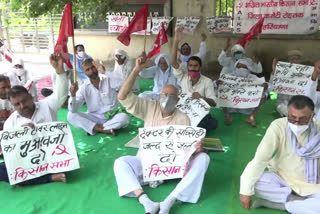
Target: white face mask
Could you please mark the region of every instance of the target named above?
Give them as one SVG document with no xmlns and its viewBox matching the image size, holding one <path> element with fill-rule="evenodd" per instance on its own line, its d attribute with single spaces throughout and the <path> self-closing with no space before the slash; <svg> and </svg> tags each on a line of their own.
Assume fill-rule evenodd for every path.
<svg viewBox="0 0 320 214">
<path fill-rule="evenodd" d="M 85 52 L 84 51 L 80 51 L 76 54 L 81 58 L 83 58 L 85 56 Z"/>
<path fill-rule="evenodd" d="M 248 77 L 249 73 L 250 73 L 249 70 L 248 70 L 244 68 L 236 68 L 235 70 L 235 74 L 239 77 L 244 77 L 244 78 Z"/>
<path fill-rule="evenodd" d="M 21 68 L 16 68 L 18 69 L 14 69 L 15 74 L 19 76 L 20 76 L 24 75 L 25 71 L 25 70 Z"/>
<path fill-rule="evenodd" d="M 296 125 L 292 123 L 288 122 L 288 125 L 291 130 L 296 136 L 297 137 L 299 136 L 309 128 L 309 124 L 307 125 Z"/>
</svg>

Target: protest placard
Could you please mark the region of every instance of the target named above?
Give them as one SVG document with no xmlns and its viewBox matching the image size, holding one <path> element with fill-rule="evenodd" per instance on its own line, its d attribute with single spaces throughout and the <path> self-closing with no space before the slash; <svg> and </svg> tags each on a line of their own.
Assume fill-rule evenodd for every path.
<svg viewBox="0 0 320 214">
<path fill-rule="evenodd" d="M 201 17 L 199 16 L 194 16 L 190 17 L 178 17 L 176 20 L 176 24 L 175 29 L 177 29 L 179 27 L 184 27 L 184 33 L 192 34 L 195 30 L 200 21 Z"/>
<path fill-rule="evenodd" d="M 229 16 L 221 16 L 217 17 L 207 17 L 206 20 L 208 32 L 212 34 L 216 33 L 227 32 L 231 32 L 232 30 L 231 21 L 231 17 Z"/>
<path fill-rule="evenodd" d="M 70 128 L 67 123 L 61 122 L 52 122 L 50 123 L 45 123 L 37 125 L 34 129 L 27 127 L 21 127 L 6 131 L 0 132 L 1 137 L 0 141 L 7 170 L 9 179 L 11 185 L 39 177 L 46 174 L 64 172 L 74 170 L 79 168 L 79 162 L 72 135 Z"/>
<path fill-rule="evenodd" d="M 121 33 L 127 26 L 128 28 L 129 21 L 129 17 L 127 16 L 123 16 L 109 15 L 108 18 L 108 32 L 111 33 Z"/>
<path fill-rule="evenodd" d="M 315 33 L 319 29 L 320 17 L 320 5 L 318 0 L 244 0 L 235 0 L 234 21 L 234 33 L 247 33 L 252 26 L 258 22 L 261 18 L 265 18 L 261 33 L 272 34 L 308 34 Z"/>
<path fill-rule="evenodd" d="M 188 115 L 189 118 L 191 123 L 191 126 L 197 126 L 202 119 L 209 113 L 210 109 L 211 108 L 209 104 L 201 98 L 199 99 L 192 99 L 192 95 L 191 94 L 181 93 L 179 96 L 179 101 L 176 106 L 180 111 Z"/>
<path fill-rule="evenodd" d="M 206 130 L 201 128 L 196 127 L 173 125 L 169 125 L 167 126 L 144 128 L 139 128 L 140 147 L 139 148 L 140 154 L 139 156 L 141 160 L 143 169 L 143 180 L 146 182 L 151 181 L 173 179 L 178 178 L 182 178 L 187 171 L 187 164 L 189 159 L 194 152 L 196 143 L 206 136 Z"/>
<path fill-rule="evenodd" d="M 271 85 L 271 90 L 277 92 L 281 94 L 292 95 L 305 95 L 305 88 L 308 82 L 308 81 L 311 77 L 314 70 L 313 66 L 302 65 L 298 64 L 292 64 L 285 62 L 279 62 L 276 66 L 276 70 L 273 77 L 270 81 Z"/>
<path fill-rule="evenodd" d="M 265 82 L 264 78 L 251 79 L 222 74 L 220 77 L 222 84 L 219 85 L 218 90 L 217 105 L 220 107 L 237 108 L 241 109 L 245 108 L 253 108 L 258 106 L 261 99 L 264 88 L 258 85 L 260 85 Z"/>
<path fill-rule="evenodd" d="M 156 36 L 159 32 L 161 28 L 161 24 L 164 23 L 165 29 L 166 30 L 167 30 L 170 23 L 173 19 L 173 17 L 152 17 L 152 27 L 151 31 L 153 35 L 154 33 Z"/>
</svg>

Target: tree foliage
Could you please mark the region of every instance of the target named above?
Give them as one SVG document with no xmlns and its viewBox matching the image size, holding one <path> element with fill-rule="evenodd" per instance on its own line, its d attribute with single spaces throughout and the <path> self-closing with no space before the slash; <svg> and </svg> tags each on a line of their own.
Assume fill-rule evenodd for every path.
<svg viewBox="0 0 320 214">
<path fill-rule="evenodd" d="M 232 15 L 233 5 L 234 1 L 232 0 L 216 0 L 216 14 L 217 16 L 221 14 L 222 15 Z M 221 8 L 221 13 L 220 10 L 220 6 Z M 220 5 L 221 3 L 221 7 Z M 227 8 L 226 6 L 227 4 Z"/>
<path fill-rule="evenodd" d="M 31 18 L 39 17 L 39 16 L 51 14 L 61 14 L 65 6 L 71 0 L 10 0 L 0 0 L 1 3 L 3 3 L 10 8 L 11 11 L 21 11 L 21 10 L 25 12 L 26 17 Z M 92 23 L 99 21 L 105 20 L 107 12 L 116 9 L 116 7 L 113 0 L 72 0 L 73 6 L 73 15 L 81 15 L 87 22 Z"/>
</svg>

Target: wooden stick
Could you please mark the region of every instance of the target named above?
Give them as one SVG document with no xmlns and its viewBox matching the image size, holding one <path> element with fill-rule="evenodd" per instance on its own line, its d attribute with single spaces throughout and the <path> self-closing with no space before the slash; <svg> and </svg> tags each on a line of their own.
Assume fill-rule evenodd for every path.
<svg viewBox="0 0 320 214">
<path fill-rule="evenodd" d="M 77 78 L 76 63 L 76 54 L 75 45 L 74 36 L 72 36 L 72 40 L 73 52 L 73 69 L 74 83 L 77 82 Z"/>
<path fill-rule="evenodd" d="M 148 29 L 145 29 L 144 36 L 144 53 L 146 50 L 146 30 Z"/>
</svg>

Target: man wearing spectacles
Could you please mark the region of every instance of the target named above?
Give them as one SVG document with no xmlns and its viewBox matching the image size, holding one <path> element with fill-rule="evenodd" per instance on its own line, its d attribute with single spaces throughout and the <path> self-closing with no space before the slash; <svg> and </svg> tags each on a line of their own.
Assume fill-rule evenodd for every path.
<svg viewBox="0 0 320 214">
<path fill-rule="evenodd" d="M 249 162 L 241 176 L 240 183 L 240 201 L 243 207 L 248 210 L 252 208 L 265 207 L 274 209 L 285 210 L 291 213 L 307 214 L 320 213 L 320 187 L 319 180 L 320 136 L 319 130 L 320 128 L 320 123 L 313 119 L 314 115 L 314 103 L 310 98 L 300 95 L 292 97 L 288 104 L 288 117 L 278 119 L 272 122 L 260 144 L 257 149 L 255 156 L 251 162 Z M 258 198 L 251 207 L 252 199 L 252 194 Z M 264 171 L 267 167 L 269 171 Z"/>
</svg>

